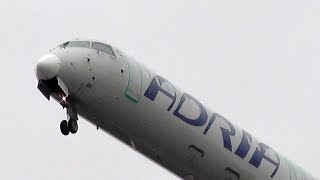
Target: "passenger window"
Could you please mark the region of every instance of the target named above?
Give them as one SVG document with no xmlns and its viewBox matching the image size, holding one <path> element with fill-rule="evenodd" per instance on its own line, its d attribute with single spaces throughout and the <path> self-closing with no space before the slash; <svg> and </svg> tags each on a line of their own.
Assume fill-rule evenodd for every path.
<svg viewBox="0 0 320 180">
<path fill-rule="evenodd" d="M 101 43 L 95 42 L 93 42 L 91 48 L 96 50 L 99 51 L 115 56 L 115 55 L 111 47 L 111 46 Z"/>
<path fill-rule="evenodd" d="M 80 47 L 89 48 L 90 46 L 90 42 L 86 41 L 69 41 L 71 42 L 64 43 L 63 46 L 66 47 Z"/>
<path fill-rule="evenodd" d="M 190 145 L 189 148 L 190 149 L 192 149 L 195 156 L 196 154 L 200 157 L 203 158 L 204 156 L 204 151 L 198 147 L 194 145 Z"/>
<path fill-rule="evenodd" d="M 228 168 L 225 169 L 225 173 L 223 179 L 224 180 L 239 180 L 240 178 L 240 174 L 232 169 L 228 167 Z"/>
</svg>

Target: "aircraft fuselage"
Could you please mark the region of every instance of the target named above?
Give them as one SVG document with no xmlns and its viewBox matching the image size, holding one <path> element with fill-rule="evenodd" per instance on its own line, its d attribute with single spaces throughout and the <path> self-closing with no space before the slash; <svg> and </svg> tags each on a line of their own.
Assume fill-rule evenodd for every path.
<svg viewBox="0 0 320 180">
<path fill-rule="evenodd" d="M 62 104 L 66 97 L 70 100 L 69 112 L 76 112 L 99 128 L 111 134 L 137 151 L 143 154 L 180 177 L 186 179 L 273 180 L 304 180 L 313 178 L 281 156 L 270 147 L 253 137 L 247 132 L 236 126 L 221 115 L 211 110 L 189 94 L 185 93 L 161 76 L 154 73 L 133 59 L 128 57 L 116 48 L 110 46 L 100 50 L 98 45 L 90 41 L 78 41 L 82 42 L 89 42 L 89 46 L 85 45 L 62 45 L 50 52 L 59 60 L 58 72 L 56 72 L 56 65 L 50 65 L 53 69 L 49 71 L 45 68 L 37 68 L 38 79 L 46 82 L 52 78 L 57 78 L 61 89 L 53 93 L 52 88 L 44 89 L 39 88 L 43 93 L 47 92 Z M 68 117 L 75 122 L 77 118 L 69 113 Z M 50 61 L 56 64 L 56 59 Z M 78 130 L 73 128 L 74 133 Z M 67 124 L 63 127 L 68 128 Z"/>
</svg>

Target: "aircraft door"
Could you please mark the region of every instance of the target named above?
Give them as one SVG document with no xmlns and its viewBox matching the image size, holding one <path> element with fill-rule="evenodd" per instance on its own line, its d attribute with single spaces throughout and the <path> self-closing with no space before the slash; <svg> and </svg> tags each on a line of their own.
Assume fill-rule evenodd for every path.
<svg viewBox="0 0 320 180">
<path fill-rule="evenodd" d="M 126 63 L 127 63 L 129 74 L 128 80 L 128 84 L 125 91 L 125 96 L 131 100 L 136 103 L 138 103 L 141 95 L 142 87 L 142 77 L 141 70 L 139 65 L 136 61 L 130 60 L 129 60 L 125 58 Z"/>
</svg>

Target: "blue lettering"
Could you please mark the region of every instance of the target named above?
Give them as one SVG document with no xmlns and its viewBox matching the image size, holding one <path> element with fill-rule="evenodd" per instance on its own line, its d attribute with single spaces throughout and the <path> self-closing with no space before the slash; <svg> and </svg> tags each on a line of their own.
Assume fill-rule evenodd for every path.
<svg viewBox="0 0 320 180">
<path fill-rule="evenodd" d="M 206 124 L 208 116 L 206 110 L 200 102 L 188 94 L 184 93 L 176 109 L 173 113 L 176 116 L 185 122 L 191 125 L 196 126 L 204 126 L 202 125 Z M 197 104 L 201 111 L 199 117 L 196 119 L 190 119 L 186 117 L 180 113 L 179 112 L 180 108 L 181 109 L 183 103 L 184 103 L 188 100 L 192 100 L 197 103 Z"/>
<path fill-rule="evenodd" d="M 171 85 L 175 91 L 175 89 L 174 86 L 168 81 L 160 76 L 155 76 L 152 80 L 149 86 L 144 94 L 144 96 L 145 96 L 151 100 L 154 101 L 159 91 L 166 95 L 167 96 L 171 99 L 172 99 L 172 103 L 171 104 L 168 108 L 167 111 L 171 111 L 170 110 L 173 106 L 176 100 L 176 93 L 174 90 L 174 95 L 173 95 L 161 88 L 161 86 L 163 83 L 167 83 Z M 159 85 L 157 81 L 157 79 L 159 81 Z"/>
<path fill-rule="evenodd" d="M 176 117 L 189 124 L 195 126 L 201 126 L 205 125 L 208 120 L 208 115 L 207 111 L 201 103 L 190 95 L 185 93 L 184 92 L 177 107 L 173 113 Z M 172 100 L 172 101 L 166 111 L 170 111 L 174 105 L 176 101 L 177 97 L 176 93 L 175 88 L 172 84 L 165 79 L 160 76 L 155 76 L 152 80 L 144 95 L 146 97 L 153 101 L 154 101 L 159 91 L 168 97 Z M 278 171 L 280 164 L 280 159 L 277 153 L 268 146 L 260 142 L 249 162 L 252 165 L 258 169 L 261 164 L 263 158 L 270 163 L 275 166 L 275 169 L 271 175 L 272 178 Z M 209 130 L 216 119 L 219 118 L 223 121 L 229 126 L 228 128 L 220 127 L 222 135 L 224 147 L 230 151 L 233 152 L 231 137 L 236 135 L 236 131 L 234 125 L 222 116 L 216 113 L 214 113 L 211 117 L 203 133 L 205 136 Z M 242 138 L 239 146 L 235 152 L 236 155 L 243 159 L 247 156 L 251 148 L 253 142 L 252 137 L 248 132 L 242 130 Z M 181 109 L 183 104 L 191 100 L 194 101 L 200 110 L 200 114 L 198 118 L 194 119 L 189 118 L 179 112 Z M 173 88 L 173 92 L 169 92 L 161 87 L 165 83 L 166 83 Z M 266 155 L 266 151 L 270 151 L 271 150 L 273 151 L 277 159 L 275 160 Z"/>
<path fill-rule="evenodd" d="M 231 138 L 229 137 L 234 136 L 235 136 L 236 132 L 234 127 L 228 120 L 223 117 L 221 118 L 229 125 L 230 129 L 231 130 L 227 129 L 226 129 L 222 127 L 221 128 L 221 132 L 223 137 L 224 147 L 232 152 L 232 147 Z"/>
<path fill-rule="evenodd" d="M 241 142 L 238 148 L 235 153 L 237 155 L 243 159 L 244 159 L 248 152 L 249 152 L 252 142 L 252 136 L 248 133 L 246 131 L 242 130 L 243 134 Z"/>
<path fill-rule="evenodd" d="M 205 136 L 206 134 L 215 120 L 216 118 L 216 113 L 214 113 L 211 118 L 206 128 L 205 127 L 205 131 L 203 133 Z"/>
<path fill-rule="evenodd" d="M 262 159 L 264 159 L 266 160 L 275 166 L 277 166 L 276 167 L 274 171 L 271 176 L 271 177 L 275 177 L 274 176 L 278 170 L 278 169 L 280 165 L 280 161 L 279 157 L 276 152 L 275 152 L 268 146 L 262 143 L 260 143 L 251 159 L 249 162 L 251 164 L 255 167 L 258 168 L 260 165 L 262 161 Z M 277 162 L 273 160 L 269 157 L 265 155 L 265 154 L 267 150 L 272 150 L 276 156 L 277 158 Z"/>
</svg>

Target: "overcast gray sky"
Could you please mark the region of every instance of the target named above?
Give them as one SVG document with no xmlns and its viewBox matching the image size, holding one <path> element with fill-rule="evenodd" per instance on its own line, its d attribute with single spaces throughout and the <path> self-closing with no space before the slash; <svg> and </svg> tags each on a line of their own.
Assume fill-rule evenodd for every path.
<svg viewBox="0 0 320 180">
<path fill-rule="evenodd" d="M 110 42 L 194 96 L 213 109 L 251 133 L 314 175 L 320 177 L 319 164 L 320 132 L 319 128 L 320 86 L 320 0 L 200 0 L 194 1 L 180 0 L 163 0 L 159 1 L 141 0 L 132 1 L 126 0 L 84 0 L 26 1 L 0 0 L 1 75 L 2 79 L 1 87 L 0 154 L 0 179 L 153 179 L 178 179 L 175 176 L 119 142 L 102 131 L 98 131 L 84 119 L 79 120 L 79 130 L 77 134 L 65 137 L 60 134 L 59 125 L 61 120 L 66 118 L 65 111 L 54 101 L 48 102 L 37 89 L 34 69 L 37 59 L 61 42 L 78 37 L 92 38 Z"/>
</svg>

